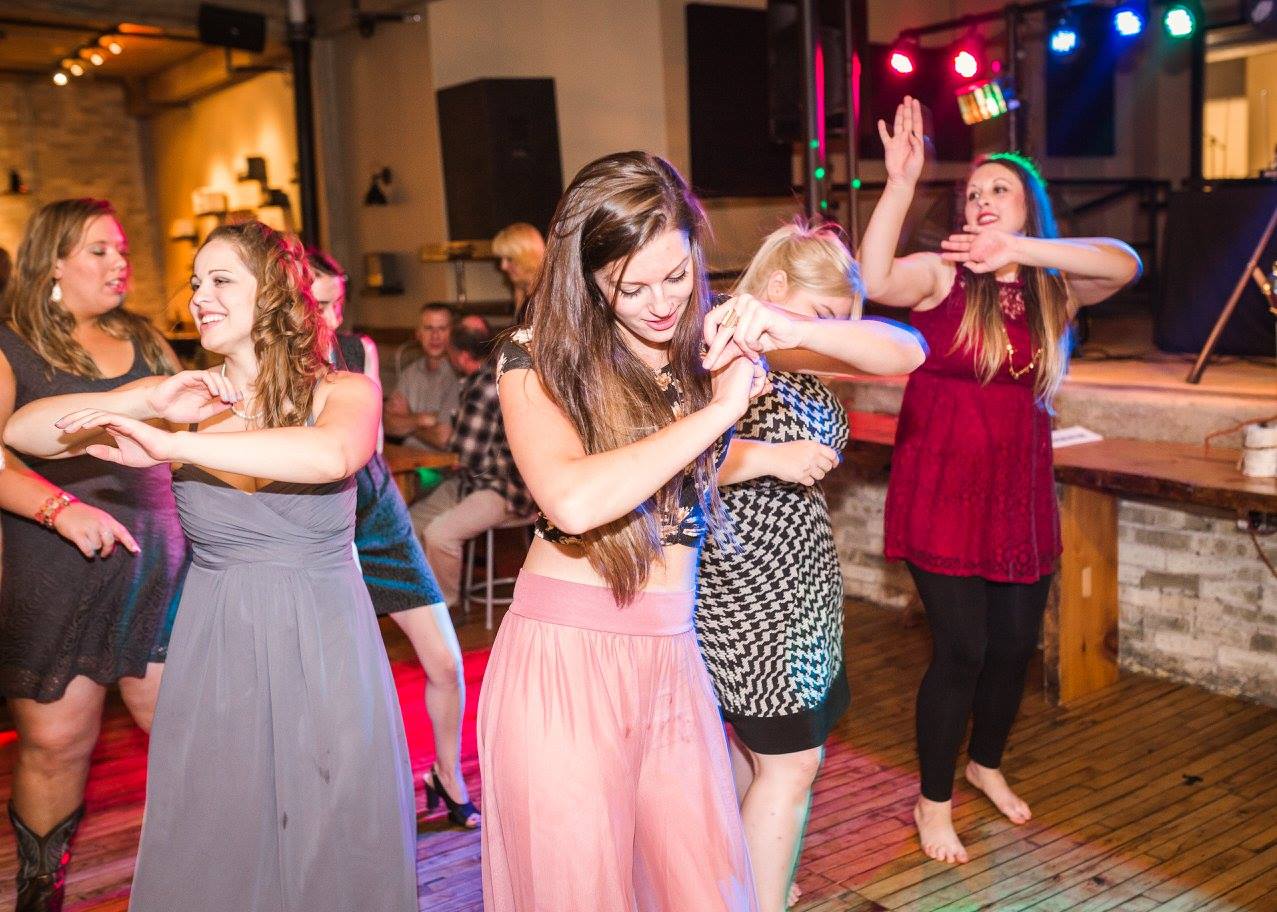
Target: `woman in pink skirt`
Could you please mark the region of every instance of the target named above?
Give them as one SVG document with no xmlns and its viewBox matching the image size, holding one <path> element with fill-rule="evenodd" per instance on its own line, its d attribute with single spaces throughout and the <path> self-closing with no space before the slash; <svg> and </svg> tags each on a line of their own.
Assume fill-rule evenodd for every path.
<svg viewBox="0 0 1277 912">
<path fill-rule="evenodd" d="M 712 375 L 701 369 L 702 323 L 709 304 L 702 247 L 704 215 L 682 178 L 666 161 L 631 151 L 600 158 L 578 173 L 555 212 L 542 271 L 530 295 L 528 325 L 516 331 L 500 352 L 497 369 L 503 420 L 515 462 L 542 512 L 511 606 L 492 651 L 479 706 L 480 761 L 484 783 L 483 879 L 486 912 L 629 912 L 634 909 L 755 912 L 757 905 L 716 701 L 698 650 L 691 623 L 699 545 L 706 533 L 727 535 L 714 479 L 726 436 L 767 383 L 763 365 L 740 356 Z"/>
</svg>

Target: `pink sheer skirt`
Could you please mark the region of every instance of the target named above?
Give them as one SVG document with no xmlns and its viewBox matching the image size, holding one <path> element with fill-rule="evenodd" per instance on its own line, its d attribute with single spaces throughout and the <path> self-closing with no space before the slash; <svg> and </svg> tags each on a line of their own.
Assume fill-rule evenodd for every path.
<svg viewBox="0 0 1277 912">
<path fill-rule="evenodd" d="M 483 789 L 482 868 L 485 912 L 675 912 L 756 912 L 757 907 L 720 716 L 690 623 L 694 592 L 644 592 L 630 606 L 618 607 L 609 589 L 524 573 L 519 575 L 512 604 L 493 646 L 479 702 L 478 733 Z"/>
</svg>

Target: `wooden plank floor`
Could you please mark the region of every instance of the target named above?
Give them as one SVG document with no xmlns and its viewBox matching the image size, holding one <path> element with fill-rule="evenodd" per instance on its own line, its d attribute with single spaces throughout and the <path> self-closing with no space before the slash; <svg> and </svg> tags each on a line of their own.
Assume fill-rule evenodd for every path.
<svg viewBox="0 0 1277 912">
<path fill-rule="evenodd" d="M 1046 706 L 1038 689 L 1031 685 L 1005 762 L 1008 776 L 1034 809 L 1032 822 L 1015 828 L 962 782 L 955 792 L 956 822 L 972 856 L 968 864 L 954 868 L 929 861 L 919 853 L 909 813 L 916 794 L 911 702 L 929 650 L 926 627 L 905 628 L 894 614 L 849 602 L 847 657 L 852 674 L 853 709 L 833 736 L 816 790 L 799 878 L 804 912 L 1027 910 L 1277 912 L 1277 711 L 1153 679 L 1125 674 L 1119 684 L 1066 710 Z M 92 811 L 81 832 L 68 889 L 68 912 L 124 911 L 141 813 L 143 739 L 116 705 L 106 721 L 90 785 Z M 447 828 L 438 817 L 419 819 L 420 908 L 432 912 L 479 912 L 478 835 Z M 0 910 L 12 904 L 13 841 L 6 827 L 0 835 Z M 14 753 L 12 740 L 0 744 L 0 799 L 7 798 Z M 460 629 L 464 649 L 483 649 L 490 641 L 478 621 Z M 386 627 L 392 659 L 411 655 L 397 631 Z M 473 759 L 466 772 L 480 799 Z"/>
</svg>

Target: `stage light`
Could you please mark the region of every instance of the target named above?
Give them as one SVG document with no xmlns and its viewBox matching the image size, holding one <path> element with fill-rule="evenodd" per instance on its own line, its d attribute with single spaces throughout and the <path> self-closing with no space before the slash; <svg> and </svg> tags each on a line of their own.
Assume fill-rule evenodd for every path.
<svg viewBox="0 0 1277 912">
<path fill-rule="evenodd" d="M 64 86 L 69 82 L 69 78 L 66 72 L 59 70 L 52 75 L 52 80 L 55 85 Z"/>
<path fill-rule="evenodd" d="M 1010 84 L 998 78 L 970 85 L 961 90 L 957 95 L 957 101 L 964 124 L 972 125 L 999 117 L 1020 106 L 1010 90 Z"/>
<path fill-rule="evenodd" d="M 1066 16 L 1060 20 L 1050 34 L 1048 41 L 1048 46 L 1052 53 L 1063 56 L 1073 53 L 1079 45 L 1079 35 L 1076 28 Z"/>
<path fill-rule="evenodd" d="M 889 55 L 888 62 L 891 69 L 898 75 L 910 75 L 916 72 L 916 62 L 919 57 L 919 44 L 915 37 L 902 35 L 898 38 Z"/>
<path fill-rule="evenodd" d="M 973 78 L 979 70 L 979 62 L 972 52 L 964 49 L 955 54 L 952 61 L 954 72 L 961 77 L 967 79 Z"/>
<path fill-rule="evenodd" d="M 1145 23 L 1145 16 L 1141 10 L 1131 5 L 1127 5 L 1118 8 L 1113 14 L 1113 26 L 1118 35 L 1125 38 L 1136 37 L 1142 33 Z"/>
<path fill-rule="evenodd" d="M 123 47 L 116 38 L 110 36 L 106 36 L 101 39 L 99 44 L 107 50 L 113 55 L 118 55 L 122 53 Z"/>
<path fill-rule="evenodd" d="M 78 61 L 72 61 L 67 68 L 73 76 L 79 77 L 83 75 L 85 71 L 84 67 Z"/>
<path fill-rule="evenodd" d="M 851 184 L 852 189 L 858 190 L 862 188 L 862 183 L 861 179 L 857 177 L 852 179 Z M 1277 268 L 1277 263 L 1275 263 L 1275 268 Z"/>
<path fill-rule="evenodd" d="M 906 53 L 900 50 L 893 50 L 890 56 L 890 65 L 893 71 L 902 75 L 907 75 L 914 72 L 914 64 L 912 58 Z"/>
<path fill-rule="evenodd" d="M 1168 36 L 1177 39 L 1190 37 L 1196 29 L 1196 18 L 1190 8 L 1183 4 L 1174 4 L 1166 9 L 1163 15 L 1163 23 L 1164 29 Z"/>
<path fill-rule="evenodd" d="M 948 53 L 953 73 L 961 79 L 968 80 L 977 76 L 984 68 L 986 56 L 984 40 L 977 28 L 971 26 L 951 45 Z"/>
<path fill-rule="evenodd" d="M 87 54 L 87 59 L 95 66 L 101 66 L 104 62 L 105 59 L 101 53 L 97 51 L 92 51 Z"/>
<path fill-rule="evenodd" d="M 827 172 L 826 168 L 822 166 L 819 166 L 813 170 L 813 175 L 816 180 L 823 180 L 826 176 Z"/>
</svg>

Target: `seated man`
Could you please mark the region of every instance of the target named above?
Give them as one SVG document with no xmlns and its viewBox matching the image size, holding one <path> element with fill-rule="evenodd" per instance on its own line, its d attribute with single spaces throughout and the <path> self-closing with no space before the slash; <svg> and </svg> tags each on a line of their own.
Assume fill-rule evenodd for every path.
<svg viewBox="0 0 1277 912">
<path fill-rule="evenodd" d="M 503 430 L 494 365 L 487 359 L 494 333 L 481 317 L 467 315 L 453 331 L 450 350 L 453 366 L 464 378 L 461 385 L 460 403 L 448 448 L 458 455 L 458 469 L 426 498 L 411 506 L 412 521 L 424 544 L 427 557 L 450 607 L 459 604 L 462 555 L 465 543 L 481 533 L 518 517 L 531 516 L 536 509 L 515 465 Z"/>
<path fill-rule="evenodd" d="M 383 418 L 387 436 L 401 438 L 406 446 L 439 450 L 446 449 L 451 430 L 451 418 L 457 406 L 460 384 L 449 358 L 449 343 L 453 322 L 453 312 L 447 305 L 431 303 L 422 306 L 416 336 L 422 355 L 403 370 L 395 390 L 386 401 Z"/>
</svg>

